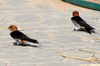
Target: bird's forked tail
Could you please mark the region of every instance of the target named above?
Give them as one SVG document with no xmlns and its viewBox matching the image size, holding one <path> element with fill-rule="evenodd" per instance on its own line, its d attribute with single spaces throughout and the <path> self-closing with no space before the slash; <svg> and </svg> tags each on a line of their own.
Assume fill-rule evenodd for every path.
<svg viewBox="0 0 100 66">
<path fill-rule="evenodd" d="M 25 40 L 33 43 L 40 43 L 38 41 L 34 39 L 29 38 Z"/>
</svg>

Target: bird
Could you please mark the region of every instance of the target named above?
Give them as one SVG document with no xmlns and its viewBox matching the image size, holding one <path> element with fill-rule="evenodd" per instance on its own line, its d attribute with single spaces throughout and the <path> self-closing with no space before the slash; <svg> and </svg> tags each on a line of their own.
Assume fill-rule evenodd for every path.
<svg viewBox="0 0 100 66">
<path fill-rule="evenodd" d="M 25 42 L 26 41 L 31 42 L 36 44 L 39 43 L 36 39 L 32 39 L 30 38 L 26 35 L 20 31 L 18 29 L 16 25 L 11 25 L 7 28 L 11 31 L 10 35 L 15 41 L 16 39 L 17 44 L 24 44 Z"/>
<path fill-rule="evenodd" d="M 94 29 L 95 30 L 96 29 L 92 27 L 87 23 L 86 22 L 86 21 L 81 18 L 78 11 L 73 11 L 72 15 L 74 16 L 71 18 L 71 19 L 73 23 L 78 29 L 74 29 L 74 30 L 81 31 L 85 31 L 89 33 L 90 34 L 95 33 Z"/>
</svg>

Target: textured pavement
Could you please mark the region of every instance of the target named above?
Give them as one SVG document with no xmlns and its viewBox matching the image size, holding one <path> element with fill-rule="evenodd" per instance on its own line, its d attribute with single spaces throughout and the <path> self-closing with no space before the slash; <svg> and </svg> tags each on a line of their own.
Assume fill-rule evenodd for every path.
<svg viewBox="0 0 100 66">
<path fill-rule="evenodd" d="M 23 32 L 29 36 L 30 37 L 36 39 L 40 42 L 42 46 L 40 47 L 33 47 L 33 45 L 35 45 L 37 44 L 27 43 L 32 46 L 18 46 L 13 45 L 13 42 L 16 42 L 10 37 L 9 33 L 11 32 L 8 30 L 0 29 L 0 66 L 78 66 L 81 64 L 92 64 L 89 62 L 73 59 L 60 57 L 62 56 L 59 55 L 63 53 L 70 56 L 83 57 L 83 58 L 92 57 L 93 54 L 92 53 L 84 52 L 79 51 L 79 49 L 82 49 L 94 51 L 100 51 L 100 35 L 98 34 L 92 35 L 89 34 L 84 32 L 77 32 L 73 31 L 73 28 L 75 28 L 70 19 L 72 17 L 71 12 L 72 14 L 72 11 L 76 10 L 80 11 L 80 13 L 83 19 L 84 19 L 91 25 L 97 29 L 95 30 L 99 33 L 100 31 L 99 26 L 100 28 L 100 16 L 100 12 L 87 9 L 76 6 L 66 3 L 63 2 L 59 0 L 56 0 L 53 2 L 56 2 L 57 1 L 58 5 L 56 7 L 55 5 L 57 4 L 52 2 L 54 1 L 52 0 L 19 0 L 21 1 L 15 0 L 1 0 L 0 3 L 0 28 L 6 28 L 10 25 L 13 24 L 17 26 L 21 29 L 23 29 L 22 33 Z M 59 5 L 59 3 L 61 4 L 65 4 L 66 5 L 62 7 L 64 8 L 63 10 L 59 9 L 61 5 Z M 95 55 L 96 57 L 100 57 L 100 53 L 96 53 Z M 66 6 L 67 5 L 69 6 Z"/>
</svg>

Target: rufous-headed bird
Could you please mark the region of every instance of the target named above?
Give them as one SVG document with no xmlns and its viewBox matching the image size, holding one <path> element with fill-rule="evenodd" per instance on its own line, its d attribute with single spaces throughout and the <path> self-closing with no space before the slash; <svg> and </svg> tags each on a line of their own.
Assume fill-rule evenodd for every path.
<svg viewBox="0 0 100 66">
<path fill-rule="evenodd" d="M 37 40 L 29 38 L 28 36 L 18 30 L 17 26 L 13 25 L 11 25 L 7 28 L 11 31 L 10 36 L 17 41 L 17 44 L 21 44 L 25 43 L 25 41 L 31 42 L 34 43 L 39 43 Z"/>
<path fill-rule="evenodd" d="M 85 31 L 89 33 L 89 34 L 94 33 L 95 33 L 94 29 L 96 29 L 90 26 L 90 25 L 86 23 L 87 22 L 83 20 L 80 16 L 78 11 L 73 11 L 72 15 L 74 16 L 71 18 L 71 19 L 75 26 L 78 28 L 77 31 Z M 76 29 L 75 28 L 75 30 L 76 30 Z"/>
</svg>

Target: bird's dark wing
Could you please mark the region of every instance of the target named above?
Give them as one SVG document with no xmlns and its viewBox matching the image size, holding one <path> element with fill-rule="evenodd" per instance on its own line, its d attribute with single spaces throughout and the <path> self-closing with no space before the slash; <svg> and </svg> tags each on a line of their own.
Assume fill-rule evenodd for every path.
<svg viewBox="0 0 100 66">
<path fill-rule="evenodd" d="M 81 26 L 86 23 L 82 18 L 78 16 L 75 16 L 70 19 L 75 22 Z"/>
<path fill-rule="evenodd" d="M 34 43 L 39 43 L 37 40 L 33 39 L 30 38 L 23 33 L 19 31 L 13 31 L 15 32 L 11 32 L 10 34 L 12 38 L 17 39 L 28 41 Z"/>
<path fill-rule="evenodd" d="M 75 16 L 71 18 L 71 19 L 76 27 L 78 23 L 79 26 L 85 27 L 84 28 L 86 31 L 87 32 L 91 34 L 91 30 L 96 29 L 90 26 L 90 25 L 85 22 L 87 21 L 85 21 L 79 16 Z"/>
<path fill-rule="evenodd" d="M 28 36 L 27 36 L 23 33 L 19 31 L 15 31 L 10 33 L 11 37 L 15 39 L 19 39 L 23 40 L 28 38 Z"/>
<path fill-rule="evenodd" d="M 81 26 L 82 26 L 89 29 L 94 29 L 94 28 L 90 26 L 90 25 L 85 22 L 87 21 L 85 21 L 79 16 L 74 16 L 76 17 L 72 17 L 71 20 L 75 22 Z"/>
</svg>

